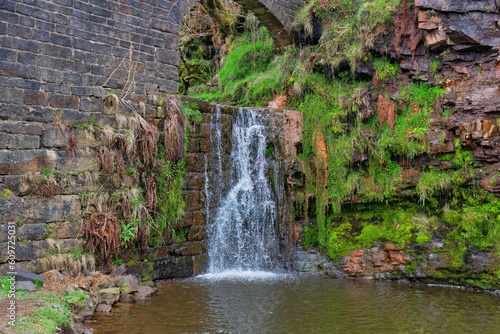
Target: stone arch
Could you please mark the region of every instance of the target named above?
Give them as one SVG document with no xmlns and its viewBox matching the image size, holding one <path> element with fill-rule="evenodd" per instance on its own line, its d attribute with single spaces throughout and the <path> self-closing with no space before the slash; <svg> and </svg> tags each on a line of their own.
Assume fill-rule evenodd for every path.
<svg viewBox="0 0 500 334">
<path fill-rule="evenodd" d="M 296 11 L 300 9 L 304 2 L 303 0 L 233 0 L 243 7 L 252 11 L 260 22 L 267 28 L 275 42 L 279 48 L 293 44 L 293 39 L 292 35 L 288 29 L 289 25 L 293 20 Z M 178 26 L 177 33 L 183 18 L 200 0 L 177 0 L 170 10 L 169 15 L 166 20 L 170 22 L 177 22 Z"/>
</svg>

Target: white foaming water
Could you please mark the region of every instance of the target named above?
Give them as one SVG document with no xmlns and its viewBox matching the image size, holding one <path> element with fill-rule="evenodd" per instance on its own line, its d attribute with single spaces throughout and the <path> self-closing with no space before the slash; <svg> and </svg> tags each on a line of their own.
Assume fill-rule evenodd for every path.
<svg viewBox="0 0 500 334">
<path fill-rule="evenodd" d="M 264 278 L 278 275 L 271 272 L 274 268 L 278 253 L 278 244 L 275 227 L 276 215 L 276 204 L 270 187 L 266 156 L 267 129 L 263 123 L 263 116 L 250 109 L 240 109 L 233 119 L 231 155 L 230 154 L 229 190 L 220 189 L 223 184 L 222 155 L 224 148 L 220 125 L 221 120 L 220 109 L 216 108 L 212 117 L 211 134 L 211 142 L 212 148 L 211 161 L 206 163 L 207 224 L 209 263 L 207 278 Z"/>
<path fill-rule="evenodd" d="M 234 269 L 215 273 L 209 273 L 202 275 L 196 277 L 204 280 L 216 281 L 221 280 L 242 280 L 247 281 L 260 280 L 274 280 L 288 278 L 289 276 L 285 274 L 280 274 L 268 271 L 246 271 Z"/>
</svg>

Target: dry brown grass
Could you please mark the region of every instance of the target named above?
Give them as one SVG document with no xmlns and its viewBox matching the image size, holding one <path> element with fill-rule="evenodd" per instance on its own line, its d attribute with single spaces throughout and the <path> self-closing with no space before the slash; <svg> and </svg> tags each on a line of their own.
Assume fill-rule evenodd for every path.
<svg viewBox="0 0 500 334">
<path fill-rule="evenodd" d="M 157 150 L 157 145 L 159 137 L 159 132 L 158 128 L 154 125 L 148 122 L 143 118 L 139 115 L 136 116 L 138 123 L 137 136 L 137 140 L 139 144 L 139 150 L 143 161 L 146 166 L 152 163 Z"/>
<path fill-rule="evenodd" d="M 68 276 L 75 277 L 79 275 L 84 270 L 95 271 L 95 259 L 93 255 L 87 254 L 83 254 L 77 258 L 75 258 L 70 254 L 57 254 L 41 259 L 42 268 L 44 272 L 51 270 L 56 270 Z"/>
<path fill-rule="evenodd" d="M 108 147 L 104 146 L 97 147 L 98 159 L 102 169 L 108 174 L 112 174 L 114 170 L 114 164 L 113 153 Z"/>
<path fill-rule="evenodd" d="M 100 258 L 105 264 L 110 265 L 112 257 L 117 254 L 120 248 L 120 236 L 121 228 L 116 218 L 112 214 L 105 212 L 98 212 L 91 215 L 90 219 L 86 220 L 84 224 L 84 230 L 85 238 L 84 245 L 86 249 Z"/>
<path fill-rule="evenodd" d="M 164 123 L 163 135 L 166 151 L 166 159 L 169 161 L 176 162 L 183 158 L 184 150 L 184 144 L 186 120 L 184 115 L 182 114 L 180 102 L 177 97 L 170 97 L 167 101 L 167 114 Z"/>
<path fill-rule="evenodd" d="M 148 175 L 144 171 L 142 174 L 142 178 L 145 190 L 146 190 L 146 201 L 144 207 L 150 212 L 156 213 L 157 211 L 157 199 L 155 175 L 154 172 Z"/>
</svg>

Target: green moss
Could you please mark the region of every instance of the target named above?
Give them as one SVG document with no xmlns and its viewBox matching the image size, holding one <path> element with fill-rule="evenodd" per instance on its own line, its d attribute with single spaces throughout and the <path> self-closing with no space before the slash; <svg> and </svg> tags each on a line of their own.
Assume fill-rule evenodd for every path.
<svg viewBox="0 0 500 334">
<path fill-rule="evenodd" d="M 294 53 L 293 51 L 285 57 L 278 57 L 271 63 L 275 54 L 275 50 L 272 39 L 265 28 L 261 28 L 256 32 L 245 32 L 234 41 L 222 68 L 219 72 L 219 86 L 214 89 L 207 88 L 203 86 L 194 87 L 191 94 L 208 101 L 221 102 L 226 104 L 263 106 L 273 98 L 273 91 L 279 92 L 283 89 L 285 80 L 290 76 L 283 73 L 289 65 L 287 61 Z"/>
<path fill-rule="evenodd" d="M 160 154 L 157 171 L 156 181 L 157 181 L 158 213 L 155 218 L 150 221 L 150 244 L 154 246 L 160 246 L 164 243 L 163 236 L 163 231 L 168 228 L 173 224 L 180 221 L 183 217 L 185 204 L 183 189 L 183 184 L 185 173 L 184 165 L 185 163 L 184 158 L 176 163 L 166 161 L 162 159 Z"/>
</svg>

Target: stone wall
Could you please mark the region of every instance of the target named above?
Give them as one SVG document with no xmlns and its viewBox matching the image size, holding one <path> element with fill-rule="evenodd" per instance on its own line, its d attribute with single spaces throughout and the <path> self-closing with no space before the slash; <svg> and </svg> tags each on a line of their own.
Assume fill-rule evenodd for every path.
<svg viewBox="0 0 500 334">
<path fill-rule="evenodd" d="M 7 223 L 16 223 L 18 268 L 38 272 L 42 270 L 39 259 L 49 254 L 66 253 L 82 245 L 82 219 L 113 195 L 139 186 L 140 176 L 129 172 L 119 176 L 103 174 L 98 158 L 99 147 L 110 146 L 109 134 L 127 135 L 130 125 L 127 120 L 133 112 L 158 125 L 164 116 L 157 110 L 164 93 L 177 93 L 179 57 L 178 51 L 179 27 L 183 18 L 198 0 L 5 0 L 0 3 L 0 193 L 0 264 L 7 260 Z M 151 258 L 173 268 L 172 274 L 164 273 L 157 277 L 186 276 L 198 271 L 204 255 L 204 235 L 203 154 L 207 148 L 207 115 L 201 126 L 193 129 L 187 158 L 188 170 L 185 188 L 188 197 L 184 227 L 189 227 L 188 243 L 154 251 Z M 245 6 L 250 6 L 272 31 L 280 31 L 275 40 L 287 37 L 285 44 L 292 41 L 282 28 L 289 23 L 301 1 L 297 0 L 285 1 L 263 0 L 252 5 L 251 1 L 241 2 Z M 116 96 L 118 101 L 108 100 L 108 96 Z"/>
</svg>

